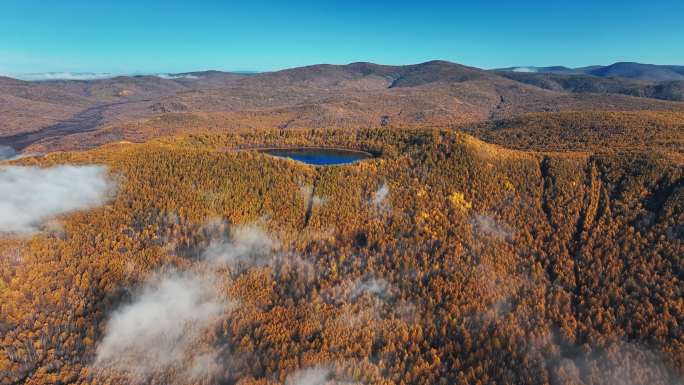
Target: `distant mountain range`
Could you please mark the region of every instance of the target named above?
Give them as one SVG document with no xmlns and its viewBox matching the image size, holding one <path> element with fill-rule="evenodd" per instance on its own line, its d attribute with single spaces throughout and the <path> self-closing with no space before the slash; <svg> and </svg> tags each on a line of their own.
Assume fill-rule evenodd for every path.
<svg viewBox="0 0 684 385">
<path fill-rule="evenodd" d="M 613 77 L 617 77 L 636 80 L 653 81 L 680 81 L 684 80 L 684 66 L 643 64 L 632 62 L 620 62 L 611 65 L 603 66 L 598 65 L 578 68 L 570 68 L 562 66 L 539 67 L 529 66 L 502 68 L 494 71 L 526 73 L 536 73 L 566 75 L 588 75 L 605 78 Z"/>
<path fill-rule="evenodd" d="M 646 64 L 622 62 L 606 66 L 591 66 L 579 68 L 570 68 L 561 66 L 541 67 L 510 67 L 493 71 L 510 79 L 550 90 L 578 93 L 609 93 L 678 101 L 684 100 L 684 66 Z"/>
<path fill-rule="evenodd" d="M 653 81 L 679 81 L 684 80 L 684 66 L 672 65 L 663 65 L 645 64 L 633 62 L 620 62 L 609 65 L 598 65 L 574 68 L 563 66 L 549 66 L 545 67 L 529 66 L 520 66 L 495 69 L 491 71 L 523 73 L 534 73 L 564 75 L 588 75 L 605 78 L 612 77 L 617 77 L 636 80 Z M 19 80 L 32 81 L 67 80 L 95 80 L 108 79 L 121 76 L 156 76 L 169 79 L 182 78 L 190 78 L 211 73 L 227 73 L 223 71 L 194 71 L 196 72 L 173 73 L 124 74 L 82 72 L 58 72 L 28 73 L 8 76 Z M 257 71 L 246 71 L 232 71 L 228 73 L 249 75 L 261 73 Z M 387 66 L 397 68 L 411 66 Z M 352 66 L 365 63 L 351 63 Z"/>
<path fill-rule="evenodd" d="M 575 69 L 558 67 L 494 70 L 486 70 L 440 60 L 411 65 L 392 66 L 363 62 L 340 65 L 323 64 L 262 73 L 238 73 L 211 71 L 98 78 L 87 80 L 58 79 L 39 81 L 24 81 L 0 76 L 0 144 L 24 151 L 41 151 L 45 148 L 81 148 L 119 140 L 143 140 L 155 136 L 200 131 L 227 130 L 245 128 L 301 128 L 390 126 L 401 127 L 457 125 L 508 118 L 532 112 L 587 111 L 632 111 L 639 110 L 684 111 L 684 80 L 674 80 L 684 68 L 675 66 L 621 65 Z M 93 78 L 103 74 L 87 74 Z"/>
</svg>

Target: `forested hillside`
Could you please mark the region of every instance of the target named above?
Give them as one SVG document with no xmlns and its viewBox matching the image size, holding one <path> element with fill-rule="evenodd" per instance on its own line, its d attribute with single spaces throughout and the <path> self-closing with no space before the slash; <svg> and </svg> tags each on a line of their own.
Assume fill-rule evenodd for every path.
<svg viewBox="0 0 684 385">
<path fill-rule="evenodd" d="M 560 136 L 557 147 L 542 145 L 545 135 L 519 137 L 509 150 L 451 130 L 311 130 L 281 129 L 248 133 L 202 134 L 160 139 L 141 144 L 119 143 L 84 152 L 66 152 L 12 161 L 15 166 L 48 168 L 62 164 L 106 166 L 108 178 L 116 187 L 105 205 L 60 216 L 27 235 L 5 234 L 0 245 L 0 384 L 137 384 L 316 384 L 329 382 L 384 384 L 678 384 L 684 374 L 684 284 L 684 169 L 677 155 L 682 145 L 666 133 L 654 132 L 660 146 L 617 146 L 613 151 L 583 147 L 572 137 Z M 255 147 L 322 146 L 360 148 L 378 156 L 355 164 L 318 168 L 248 150 Z M 472 132 L 508 145 L 511 136 L 496 136 L 500 127 L 522 130 L 513 119 L 496 128 L 474 127 Z M 526 122 L 567 132 L 567 116 L 540 116 Z M 669 120 L 654 116 L 644 118 L 665 126 Z"/>
<path fill-rule="evenodd" d="M 644 152 L 663 151 L 668 153 L 681 155 L 684 150 L 684 114 L 673 112 L 642 111 L 634 112 L 615 111 L 603 112 L 595 111 L 523 114 L 512 118 L 486 122 L 464 127 L 463 130 L 479 137 L 489 143 L 494 143 L 513 149 L 544 151 L 620 152 L 631 151 Z"/>
</svg>

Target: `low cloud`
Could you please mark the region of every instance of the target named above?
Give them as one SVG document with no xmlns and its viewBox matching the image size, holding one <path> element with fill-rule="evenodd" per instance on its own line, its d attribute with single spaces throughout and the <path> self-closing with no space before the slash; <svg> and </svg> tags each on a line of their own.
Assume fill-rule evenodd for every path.
<svg viewBox="0 0 684 385">
<path fill-rule="evenodd" d="M 391 287 L 389 283 L 383 279 L 370 278 L 365 280 L 356 282 L 354 289 L 352 292 L 352 298 L 355 298 L 364 294 L 374 295 L 382 297 L 389 296 Z"/>
<path fill-rule="evenodd" d="M 192 360 L 192 364 L 184 374 L 184 376 L 191 381 L 197 381 L 206 378 L 211 378 L 221 370 L 222 366 L 218 359 L 218 355 L 216 351 L 213 351 L 208 353 L 204 353 L 197 356 Z"/>
<path fill-rule="evenodd" d="M 311 196 L 313 192 L 313 187 L 310 185 L 304 185 L 300 186 L 300 193 L 302 197 L 306 200 L 310 199 Z"/>
<path fill-rule="evenodd" d="M 331 371 L 328 367 L 318 366 L 313 368 L 301 369 L 296 371 L 287 376 L 285 383 L 285 385 L 323 385 L 327 383 L 331 380 Z"/>
<path fill-rule="evenodd" d="M 76 210 L 92 208 L 103 204 L 111 195 L 114 185 L 109 179 L 105 168 L 101 166 L 59 166 L 47 168 L 7 166 L 0 169 L 0 233 L 12 233 L 27 234 L 37 231 L 43 222 L 60 215 Z"/>
<path fill-rule="evenodd" d="M 391 299 L 394 289 L 386 280 L 380 278 L 370 277 L 362 279 L 350 280 L 346 280 L 339 284 L 330 288 L 323 290 L 322 295 L 330 301 L 351 302 L 364 295 L 368 295 L 380 298 L 382 300 Z"/>
<path fill-rule="evenodd" d="M 195 75 L 187 74 L 175 74 L 161 73 L 154 76 L 156 76 L 163 79 L 168 79 L 172 80 L 177 79 L 199 79 L 200 77 Z"/>
<path fill-rule="evenodd" d="M 378 322 L 392 316 L 404 319 L 401 307 L 411 304 L 401 302 L 397 296 L 399 290 L 382 278 L 367 277 L 354 280 L 347 279 L 335 286 L 322 289 L 320 294 L 324 302 L 338 306 L 341 311 L 335 319 L 336 327 L 347 328 L 375 328 Z"/>
<path fill-rule="evenodd" d="M 317 196 L 313 196 L 312 199 L 312 203 L 313 207 L 317 207 L 322 206 L 322 205 L 327 203 L 329 198 Z"/>
<path fill-rule="evenodd" d="M 26 81 L 36 81 L 59 80 L 96 80 L 113 78 L 119 75 L 108 73 L 92 73 L 70 72 L 47 72 L 45 73 L 31 73 L 14 75 L 13 78 Z"/>
<path fill-rule="evenodd" d="M 489 236 L 495 238 L 499 239 L 503 239 L 511 236 L 511 232 L 509 228 L 503 224 L 498 222 L 493 218 L 487 215 L 477 214 L 472 217 L 470 222 L 474 229 L 477 233 Z"/>
<path fill-rule="evenodd" d="M 112 315 L 107 324 L 104 338 L 98 347 L 94 367 L 103 370 L 111 370 L 134 377 L 145 378 L 173 367 L 191 366 L 186 373 L 191 377 L 201 376 L 203 371 L 215 366 L 215 352 L 195 353 L 194 345 L 198 343 L 201 337 L 218 318 L 231 308 L 231 304 L 224 301 L 212 274 L 179 273 L 174 272 L 163 275 L 156 275 L 149 280 L 131 303 L 123 306 Z"/>
<path fill-rule="evenodd" d="M 272 238 L 261 228 L 253 224 L 247 225 L 235 226 L 230 229 L 230 234 L 229 238 L 223 238 L 213 241 L 203 253 L 203 258 L 208 261 L 217 264 L 222 264 L 230 266 L 256 266 L 268 263 L 268 258 L 271 253 L 277 246 L 277 242 Z"/>
<path fill-rule="evenodd" d="M 546 341 L 547 346 L 543 346 L 543 340 L 532 344 L 528 353 L 530 359 L 542 361 L 549 370 L 552 383 L 571 383 L 575 384 L 588 383 L 600 385 L 639 385 L 656 384 L 679 385 L 683 383 L 681 378 L 675 371 L 668 367 L 662 354 L 628 342 L 618 341 L 609 344 L 603 347 L 594 347 L 592 353 L 586 353 L 576 346 L 567 346 L 563 349 L 553 341 Z M 575 354 L 560 354 L 563 350 L 575 351 Z"/>
<path fill-rule="evenodd" d="M 335 372 L 330 364 L 322 364 L 313 367 L 300 369 L 288 375 L 285 381 L 285 385 L 357 385 L 362 383 L 356 381 L 350 381 L 347 376 L 340 378 Z"/>
<path fill-rule="evenodd" d="M 30 73 L 10 75 L 4 75 L 6 76 L 25 81 L 39 81 L 62 80 L 79 80 L 84 81 L 109 79 L 121 76 L 134 76 L 137 74 L 123 74 L 103 73 L 81 72 L 45 72 L 43 73 Z M 150 75 L 165 79 L 200 79 L 200 77 L 192 74 L 179 74 L 159 73 Z"/>
<path fill-rule="evenodd" d="M 318 207 L 328 202 L 328 198 L 314 195 L 314 191 L 312 186 L 308 185 L 300 186 L 300 193 L 304 200 L 309 201 L 313 207 Z"/>
<path fill-rule="evenodd" d="M 278 243 L 256 224 L 238 225 L 232 226 L 218 219 L 207 223 L 202 230 L 210 239 L 209 245 L 200 252 L 201 261 L 198 272 L 183 272 L 173 271 L 163 274 L 156 274 L 146 282 L 129 303 L 122 306 L 112 314 L 106 326 L 105 334 L 98 348 L 93 368 L 100 373 L 124 375 L 134 382 L 143 382 L 155 376 L 174 372 L 175 383 L 196 383 L 217 378 L 227 371 L 230 365 L 226 360 L 226 346 L 211 345 L 211 332 L 238 304 L 228 298 L 221 287 L 222 276 L 216 270 L 225 265 L 231 268 L 248 268 L 271 263 Z"/>
<path fill-rule="evenodd" d="M 389 191 L 389 186 L 384 182 L 373 195 L 371 199 L 372 204 L 377 207 L 384 207 L 387 203 L 387 199 L 389 195 L 390 189 Z"/>
</svg>

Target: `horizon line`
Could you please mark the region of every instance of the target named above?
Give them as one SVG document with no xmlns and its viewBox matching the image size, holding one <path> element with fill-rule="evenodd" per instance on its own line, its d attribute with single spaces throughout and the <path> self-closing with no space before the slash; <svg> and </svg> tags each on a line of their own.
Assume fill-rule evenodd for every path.
<svg viewBox="0 0 684 385">
<path fill-rule="evenodd" d="M 532 69 L 556 67 L 564 67 L 573 70 L 596 66 L 608 66 L 625 63 L 645 65 L 668 66 L 683 66 L 679 64 L 665 64 L 643 63 L 636 61 L 618 61 L 608 64 L 595 64 L 577 67 L 560 64 L 544 65 L 514 65 L 503 67 L 478 67 L 443 59 L 434 59 L 416 63 L 394 64 L 384 64 L 367 61 L 355 61 L 344 63 L 327 63 L 323 62 L 261 71 L 257 70 L 241 70 L 207 69 L 176 72 L 158 71 L 133 71 L 129 72 L 87 71 L 74 71 L 70 70 L 18 73 L 0 73 L 0 77 L 6 77 L 23 81 L 38 81 L 65 80 L 82 81 L 111 79 L 118 77 L 131 77 L 154 76 L 162 78 L 189 78 L 196 73 L 216 72 L 248 75 L 275 72 L 292 69 L 326 65 L 337 66 L 344 66 L 363 63 L 386 66 L 408 66 L 425 64 L 433 62 L 445 62 L 479 69 L 488 71 L 524 68 Z"/>
</svg>

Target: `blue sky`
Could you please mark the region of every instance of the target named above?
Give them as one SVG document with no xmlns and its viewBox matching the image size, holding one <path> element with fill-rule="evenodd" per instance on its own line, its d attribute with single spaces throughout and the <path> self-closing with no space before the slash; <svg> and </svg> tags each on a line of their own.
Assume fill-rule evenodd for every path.
<svg viewBox="0 0 684 385">
<path fill-rule="evenodd" d="M 593 1 L 469 1 L 324 1 L 318 2 L 296 1 L 281 2 L 257 0 L 243 1 L 196 0 L 192 1 L 124 0 L 111 1 L 59 0 L 3 0 L 0 4 L 0 73 L 9 74 L 55 71 L 130 73 L 176 72 L 210 69 L 264 71 L 318 63 L 343 63 L 369 61 L 386 64 L 405 64 L 441 59 L 484 68 L 524 65 L 555 65 L 582 66 L 592 64 L 607 64 L 617 61 L 635 61 L 660 64 L 684 64 L 684 0 L 622 1 L 615 0 Z"/>
</svg>

